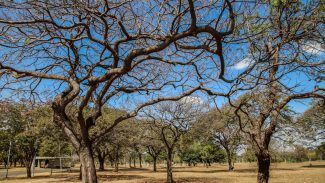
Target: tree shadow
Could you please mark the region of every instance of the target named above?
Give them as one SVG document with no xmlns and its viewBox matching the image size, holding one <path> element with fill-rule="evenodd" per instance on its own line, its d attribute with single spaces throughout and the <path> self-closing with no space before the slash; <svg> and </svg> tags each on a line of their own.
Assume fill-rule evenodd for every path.
<svg viewBox="0 0 325 183">
<path fill-rule="evenodd" d="M 9 180 L 35 180 L 39 179 L 52 178 L 61 178 L 59 177 L 47 175 L 42 175 L 40 176 L 35 176 L 31 178 L 27 178 L 26 176 L 22 177 L 12 177 L 4 178 L 0 178 L 0 181 Z"/>
<path fill-rule="evenodd" d="M 201 170 L 176 170 L 178 169 L 172 171 L 176 172 L 180 172 L 195 173 L 221 173 L 230 172 L 245 173 L 256 172 L 256 169 L 236 169 L 232 171 L 228 171 L 227 169 L 217 170 L 213 169 Z"/>
<path fill-rule="evenodd" d="M 315 165 L 309 166 L 311 165 L 306 165 L 301 167 L 306 168 L 325 168 L 325 165 Z"/>
<path fill-rule="evenodd" d="M 184 183 L 188 182 L 193 183 L 207 183 L 216 182 L 220 182 L 223 180 L 219 178 L 211 178 L 205 177 L 207 178 L 199 177 L 186 177 L 184 178 L 176 178 L 174 179 L 175 183 Z M 162 183 L 166 182 L 166 179 L 155 179 L 149 178 L 138 182 L 141 183 Z"/>
<path fill-rule="evenodd" d="M 97 175 L 97 177 L 100 181 L 101 182 L 108 181 L 108 182 L 112 181 L 123 180 L 127 180 L 142 179 L 146 178 L 146 177 L 138 175 L 129 175 L 117 174 L 115 175 Z M 80 182 L 79 176 L 70 176 L 66 178 L 65 181 L 70 182 Z"/>
</svg>

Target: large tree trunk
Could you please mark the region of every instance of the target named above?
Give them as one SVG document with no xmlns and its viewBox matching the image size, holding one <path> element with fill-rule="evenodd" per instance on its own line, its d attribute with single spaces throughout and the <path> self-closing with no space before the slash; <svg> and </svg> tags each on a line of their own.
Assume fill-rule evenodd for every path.
<svg viewBox="0 0 325 183">
<path fill-rule="evenodd" d="M 82 177 L 82 182 L 85 183 L 97 183 L 97 178 L 95 166 L 94 160 L 91 148 L 85 148 L 87 147 L 80 149 L 79 156 L 80 160 L 82 167 L 81 165 Z"/>
<path fill-rule="evenodd" d="M 270 158 L 269 154 L 259 154 L 261 155 L 257 155 L 258 163 L 258 170 L 257 183 L 268 183 L 269 175 L 270 159 Z"/>
<path fill-rule="evenodd" d="M 155 155 L 153 158 L 153 171 L 156 172 L 157 172 L 157 158 Z"/>
<path fill-rule="evenodd" d="M 174 183 L 172 172 L 172 150 L 170 150 L 172 149 L 168 150 L 167 155 L 167 183 Z"/>
</svg>

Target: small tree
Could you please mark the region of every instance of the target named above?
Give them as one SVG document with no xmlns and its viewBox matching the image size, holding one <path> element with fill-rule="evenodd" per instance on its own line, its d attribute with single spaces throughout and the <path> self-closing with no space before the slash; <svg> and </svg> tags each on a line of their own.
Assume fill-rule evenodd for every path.
<svg viewBox="0 0 325 183">
<path fill-rule="evenodd" d="M 234 109 L 233 111 L 230 106 L 224 105 L 226 106 L 221 107 L 221 109 L 215 110 L 210 111 L 208 115 L 207 114 L 207 119 L 203 119 L 208 123 L 212 123 L 212 129 L 213 127 L 212 134 L 213 138 L 217 144 L 219 144 L 225 151 L 227 156 L 228 164 L 228 170 L 231 171 L 234 169 L 234 158 L 239 147 L 241 142 L 240 141 L 241 137 L 237 119 L 234 113 Z"/>
<path fill-rule="evenodd" d="M 201 100 L 196 97 L 187 97 L 175 102 L 164 102 L 157 105 L 152 108 L 148 111 L 146 113 L 152 121 L 153 128 L 160 136 L 161 141 L 164 143 L 167 155 L 167 182 L 172 183 L 174 182 L 172 173 L 173 157 L 174 150 L 181 136 L 186 133 L 201 114 L 202 106 Z"/>
</svg>

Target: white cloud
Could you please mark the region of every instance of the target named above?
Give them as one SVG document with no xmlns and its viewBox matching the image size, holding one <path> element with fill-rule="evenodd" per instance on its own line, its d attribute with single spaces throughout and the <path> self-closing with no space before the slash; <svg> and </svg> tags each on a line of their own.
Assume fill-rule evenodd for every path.
<svg viewBox="0 0 325 183">
<path fill-rule="evenodd" d="M 325 52 L 325 48 L 319 43 L 315 42 L 308 42 L 303 45 L 302 46 L 302 50 L 307 53 L 312 54 L 318 54 L 316 55 L 323 53 L 321 52 Z"/>
<path fill-rule="evenodd" d="M 202 98 L 195 96 L 185 96 L 187 97 L 183 97 L 180 101 L 186 103 L 200 105 L 201 105 L 205 102 L 202 100 Z"/>
<path fill-rule="evenodd" d="M 246 58 L 235 64 L 232 68 L 236 70 L 239 70 L 247 68 L 252 62 L 253 64 L 253 60 L 251 58 L 247 57 Z"/>
</svg>

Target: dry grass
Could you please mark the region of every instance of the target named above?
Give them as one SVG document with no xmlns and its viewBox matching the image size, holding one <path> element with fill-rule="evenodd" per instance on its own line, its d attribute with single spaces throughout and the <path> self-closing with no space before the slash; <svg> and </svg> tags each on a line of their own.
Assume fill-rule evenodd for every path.
<svg viewBox="0 0 325 183">
<path fill-rule="evenodd" d="M 208 168 L 200 166 L 196 167 L 174 167 L 174 178 L 177 182 L 206 183 L 256 183 L 256 168 L 255 164 L 243 163 L 239 163 L 235 165 L 235 171 L 231 172 L 227 172 L 227 166 L 223 164 L 216 164 Z M 313 167 L 308 167 L 308 163 L 280 163 L 272 165 L 271 176 L 270 183 L 320 183 L 325 182 L 325 161 L 321 162 L 313 162 Z M 160 168 L 158 172 L 152 172 L 149 168 L 137 169 L 121 168 L 121 172 L 115 173 L 110 169 L 102 172 L 98 172 L 100 182 L 109 183 L 160 183 L 165 181 L 166 174 L 163 168 Z M 12 178 L 7 180 L 3 180 L 0 182 L 11 183 L 66 183 L 79 182 L 78 177 L 79 174 L 76 170 L 70 173 L 56 173 L 51 176 L 47 173 L 40 173 L 32 179 L 18 178 Z"/>
</svg>

